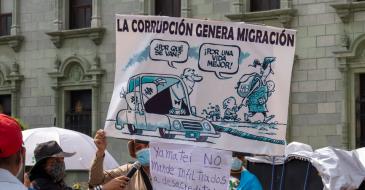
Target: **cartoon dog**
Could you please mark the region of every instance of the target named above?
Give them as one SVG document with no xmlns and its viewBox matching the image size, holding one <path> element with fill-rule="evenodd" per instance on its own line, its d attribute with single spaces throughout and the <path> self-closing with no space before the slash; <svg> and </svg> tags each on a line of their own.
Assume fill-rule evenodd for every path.
<svg viewBox="0 0 365 190">
<path fill-rule="evenodd" d="M 202 114 L 202 115 L 204 114 L 206 115 L 206 119 L 210 120 L 211 121 L 216 121 L 220 120 L 221 116 L 220 115 L 220 107 L 217 105 L 214 106 L 210 105 L 211 106 L 206 109 L 203 109 Z"/>
</svg>

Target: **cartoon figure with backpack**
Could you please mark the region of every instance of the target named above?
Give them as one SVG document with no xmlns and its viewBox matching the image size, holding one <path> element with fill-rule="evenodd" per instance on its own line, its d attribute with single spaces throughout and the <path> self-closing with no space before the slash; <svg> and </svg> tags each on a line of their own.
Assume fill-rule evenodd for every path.
<svg viewBox="0 0 365 190">
<path fill-rule="evenodd" d="M 263 123 L 267 123 L 274 118 L 274 115 L 267 115 L 268 110 L 267 107 L 267 103 L 268 99 L 272 94 L 275 90 L 275 83 L 271 80 L 266 80 L 270 74 L 274 74 L 271 64 L 275 61 L 276 57 L 265 57 L 262 63 L 256 59 L 251 66 L 256 68 L 259 67 L 260 69 L 260 73 L 255 72 L 253 73 L 243 75 L 238 82 L 236 87 L 238 95 L 243 98 L 242 101 L 242 105 L 248 107 L 248 113 L 244 113 L 244 121 L 251 122 L 251 118 L 258 113 L 261 113 L 264 117 L 262 121 Z"/>
</svg>

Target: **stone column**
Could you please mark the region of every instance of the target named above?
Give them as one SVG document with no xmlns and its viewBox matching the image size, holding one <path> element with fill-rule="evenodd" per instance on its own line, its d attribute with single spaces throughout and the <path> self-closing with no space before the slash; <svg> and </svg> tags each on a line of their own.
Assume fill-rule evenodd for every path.
<svg viewBox="0 0 365 190">
<path fill-rule="evenodd" d="M 10 32 L 12 36 L 19 35 L 20 33 L 20 25 L 19 21 L 20 15 L 19 6 L 20 0 L 13 0 L 13 4 L 12 17 L 12 21 L 11 32 Z"/>
<path fill-rule="evenodd" d="M 191 17 L 191 4 L 190 0 L 181 0 L 181 17 L 185 17 L 187 18 Z"/>
<path fill-rule="evenodd" d="M 341 58 L 339 59 L 340 63 L 339 69 L 342 74 L 343 81 L 342 85 L 344 86 L 344 97 L 341 103 L 342 104 L 341 121 L 340 126 L 342 138 L 342 145 L 344 149 L 348 149 L 352 146 L 350 142 L 349 141 L 350 134 L 349 126 L 350 128 L 348 114 L 351 98 L 349 95 L 351 87 L 350 88 L 350 83 L 348 71 L 348 67 L 346 63 L 346 58 Z"/>
<path fill-rule="evenodd" d="M 10 88 L 11 98 L 11 109 L 12 115 L 13 117 L 17 117 L 19 113 L 18 114 L 19 96 L 20 83 L 22 79 L 23 81 L 23 75 L 20 75 L 19 72 L 19 66 L 15 61 L 12 65 L 10 74 L 9 74 L 7 78 L 10 80 L 11 84 Z"/>
<path fill-rule="evenodd" d="M 12 117 L 16 117 L 16 119 L 19 115 L 17 114 L 19 114 L 18 111 L 18 98 L 19 100 L 18 94 L 18 92 L 19 94 L 18 89 L 14 88 L 16 89 L 12 89 L 11 92 L 11 115 Z M 13 80 L 12 82 L 14 82 Z"/>
<path fill-rule="evenodd" d="M 139 14 L 142 15 L 154 15 L 155 1 L 153 0 L 139 0 Z"/>
<path fill-rule="evenodd" d="M 241 14 L 247 11 L 248 9 L 245 8 L 247 7 L 250 5 L 246 3 L 248 0 L 234 0 L 233 4 L 232 5 L 232 14 Z"/>
<path fill-rule="evenodd" d="M 60 30 L 64 29 L 63 27 L 63 15 L 64 11 L 63 10 L 64 4 L 63 0 L 53 0 L 54 4 L 54 21 L 53 19 L 54 27 L 54 31 L 62 31 Z"/>
<path fill-rule="evenodd" d="M 292 0 L 280 0 L 280 9 L 287 9 L 292 7 Z"/>
<path fill-rule="evenodd" d="M 101 0 L 92 0 L 92 10 L 91 27 L 93 28 L 97 28 L 101 27 Z"/>
<path fill-rule="evenodd" d="M 99 89 L 100 89 L 97 85 L 93 85 L 95 86 L 92 86 L 92 128 L 91 135 L 93 135 L 95 134 L 97 130 L 101 128 L 99 120 Z"/>
<path fill-rule="evenodd" d="M 61 120 L 62 117 L 60 115 L 60 110 L 62 110 L 62 109 L 59 105 L 60 99 L 59 101 L 60 96 L 59 95 L 60 91 L 59 87 L 53 86 L 52 88 L 54 92 L 53 97 L 54 95 L 54 100 L 53 98 L 54 104 L 54 116 L 53 121 L 52 121 L 54 125 L 58 127 L 62 127 L 61 124 L 62 123 Z"/>
</svg>

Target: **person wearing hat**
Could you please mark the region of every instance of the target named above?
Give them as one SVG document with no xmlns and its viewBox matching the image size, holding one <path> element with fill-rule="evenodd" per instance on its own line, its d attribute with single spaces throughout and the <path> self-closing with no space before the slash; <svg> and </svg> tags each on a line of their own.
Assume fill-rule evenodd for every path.
<svg viewBox="0 0 365 190">
<path fill-rule="evenodd" d="M 151 179 L 149 169 L 149 161 L 150 155 L 148 142 L 144 141 L 136 140 L 130 140 L 128 143 L 128 147 L 129 153 L 131 157 L 136 159 L 142 165 L 130 179 L 126 177 L 127 173 L 133 168 L 133 164 L 125 164 L 114 169 L 103 171 L 103 163 L 107 144 L 105 132 L 102 130 L 98 130 L 95 136 L 94 141 L 97 147 L 96 155 L 91 167 L 90 171 L 89 186 L 93 188 L 93 190 L 152 190 Z"/>
<path fill-rule="evenodd" d="M 16 178 L 20 173 L 22 171 L 24 158 L 25 158 L 25 149 L 22 145 L 23 143 L 22 138 L 21 127 L 15 119 L 3 114 L 0 114 L 0 190 L 26 190 L 27 188 Z"/>
<path fill-rule="evenodd" d="M 34 155 L 36 163 L 35 164 L 29 173 L 29 178 L 31 182 L 32 187 L 37 190 L 73 190 L 69 187 L 64 183 L 65 171 L 65 166 L 64 157 L 71 157 L 76 153 L 68 153 L 63 151 L 56 141 L 49 141 L 37 145 L 34 151 Z"/>
</svg>

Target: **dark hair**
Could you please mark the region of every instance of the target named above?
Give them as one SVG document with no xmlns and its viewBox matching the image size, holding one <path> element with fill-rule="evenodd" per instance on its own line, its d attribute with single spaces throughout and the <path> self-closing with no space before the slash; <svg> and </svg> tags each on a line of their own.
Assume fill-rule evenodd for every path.
<svg viewBox="0 0 365 190">
<path fill-rule="evenodd" d="M 149 143 L 150 142 L 142 140 L 136 139 L 135 138 L 135 143 L 144 144 L 148 145 Z"/>
<path fill-rule="evenodd" d="M 51 178 L 51 176 L 49 176 L 45 169 L 47 161 L 50 158 L 46 158 L 41 160 L 40 160 L 38 164 L 39 166 L 32 169 L 32 172 L 30 172 L 29 177 L 30 181 L 32 181 L 38 178 Z"/>
<path fill-rule="evenodd" d="M 19 149 L 16 153 L 7 157 L 1 158 L 0 159 L 0 166 L 4 165 L 19 164 L 21 161 L 21 151 L 23 150 Z"/>
</svg>

